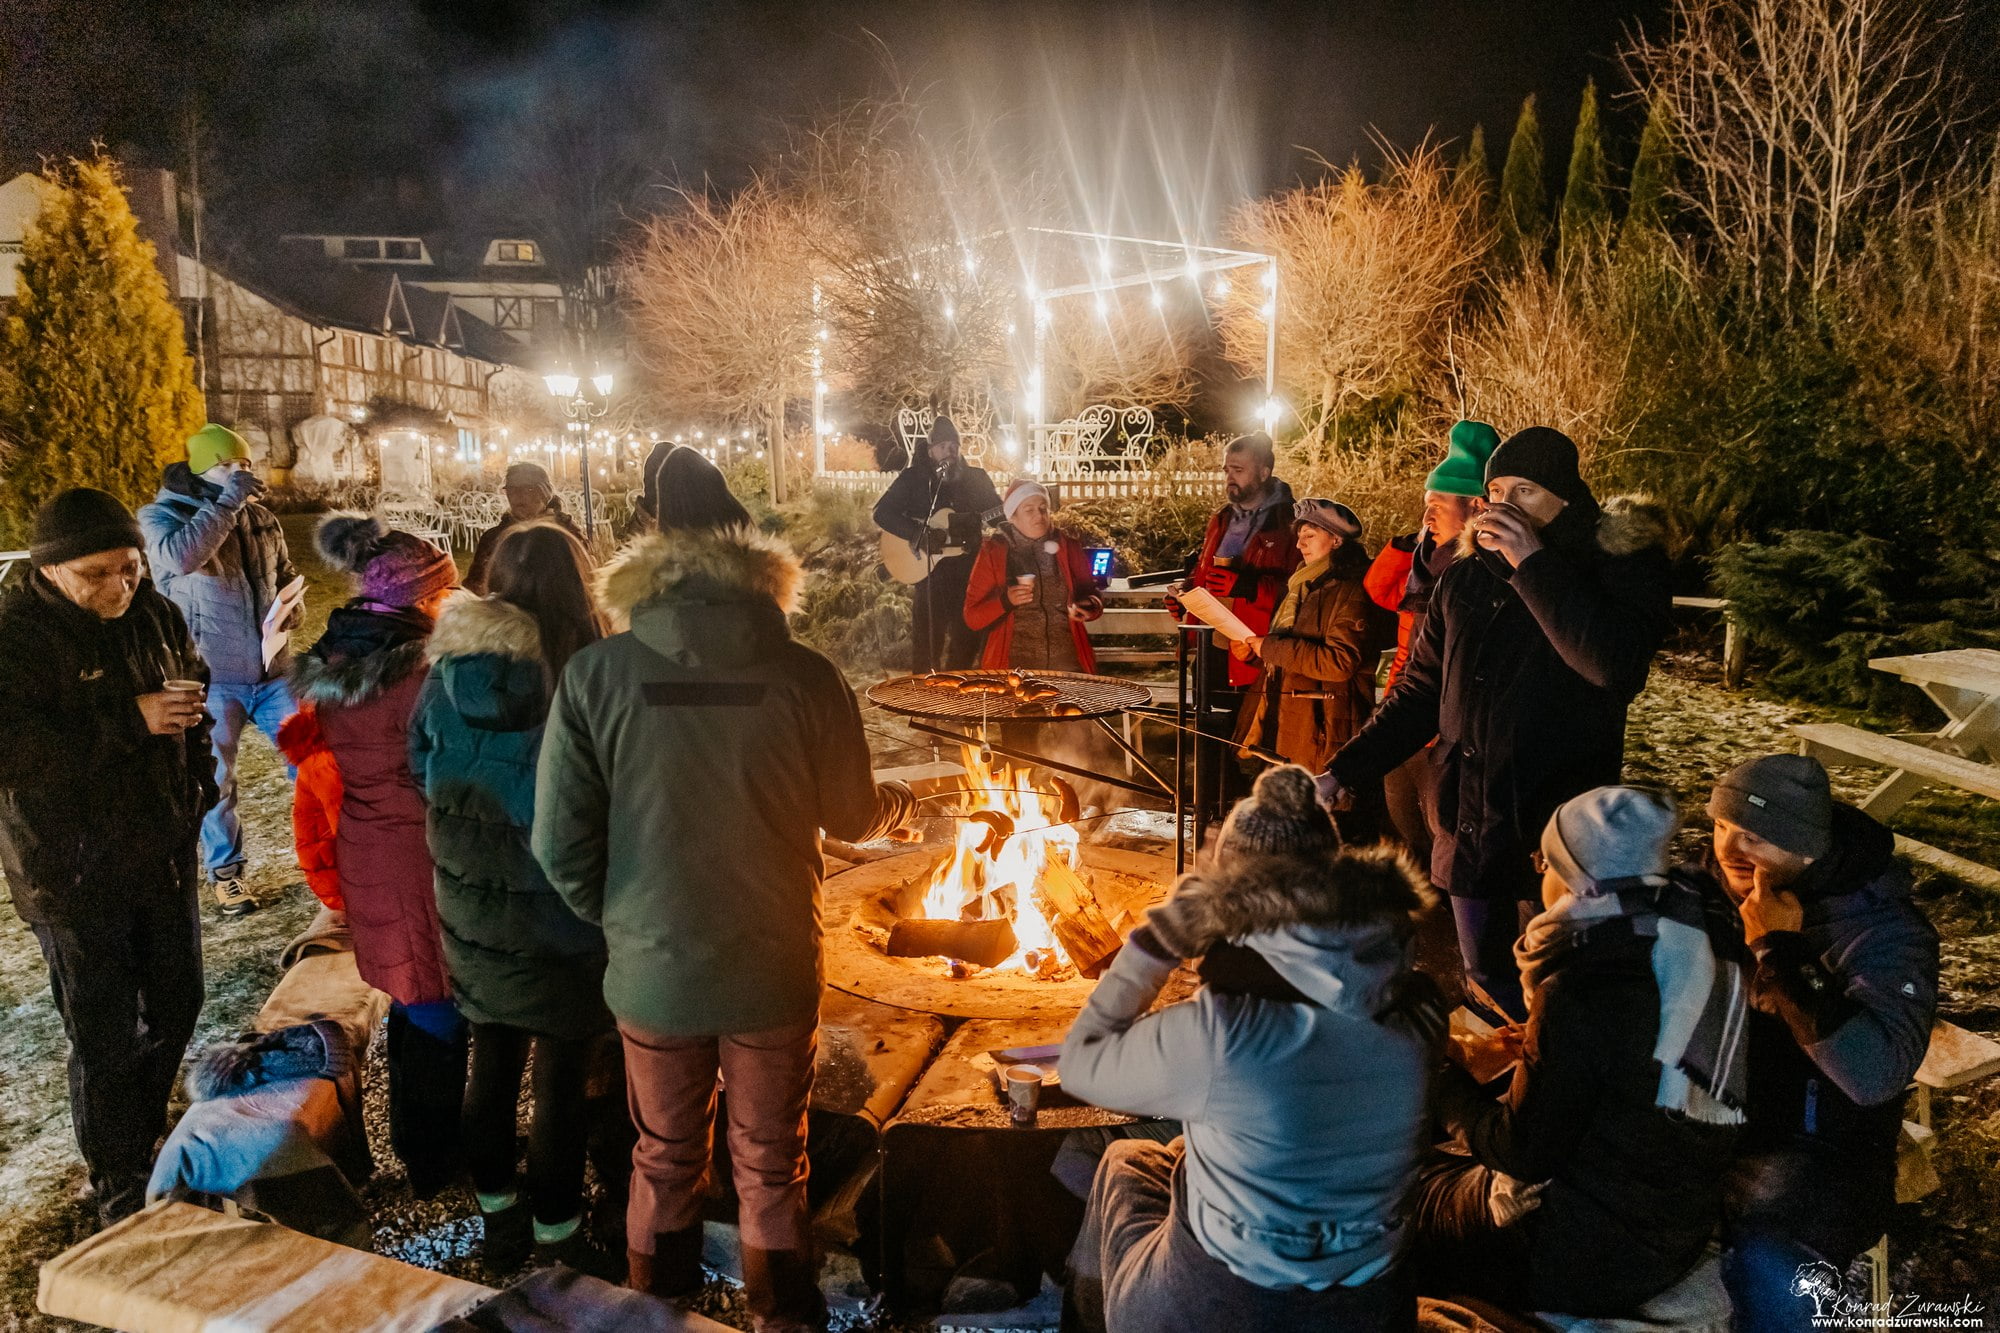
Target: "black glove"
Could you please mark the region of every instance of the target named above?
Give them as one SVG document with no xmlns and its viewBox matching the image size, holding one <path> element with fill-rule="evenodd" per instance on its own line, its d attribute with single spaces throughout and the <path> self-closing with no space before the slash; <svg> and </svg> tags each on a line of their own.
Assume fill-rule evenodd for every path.
<svg viewBox="0 0 2000 1333">
<path fill-rule="evenodd" d="M 920 541 L 921 549 L 928 554 L 942 554 L 952 543 L 950 535 L 947 531 L 927 528 L 922 535 Z"/>
<path fill-rule="evenodd" d="M 223 488 L 220 504 L 230 507 L 236 507 L 263 493 L 267 487 L 249 469 L 239 469 L 231 474 Z"/>
</svg>

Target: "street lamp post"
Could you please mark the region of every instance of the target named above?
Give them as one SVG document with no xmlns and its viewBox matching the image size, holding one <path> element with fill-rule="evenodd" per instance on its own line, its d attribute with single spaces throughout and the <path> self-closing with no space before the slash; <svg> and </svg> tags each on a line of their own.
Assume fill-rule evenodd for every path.
<svg viewBox="0 0 2000 1333">
<path fill-rule="evenodd" d="M 595 399 L 584 391 L 585 381 L 567 371 L 545 375 L 545 383 L 551 395 L 560 401 L 566 418 L 575 425 L 579 440 L 584 529 L 587 542 L 594 533 L 593 493 L 590 476 L 589 435 L 591 422 L 604 416 L 608 410 L 608 400 L 613 388 L 613 378 L 610 372 L 596 372 L 587 383 L 595 390 Z"/>
</svg>

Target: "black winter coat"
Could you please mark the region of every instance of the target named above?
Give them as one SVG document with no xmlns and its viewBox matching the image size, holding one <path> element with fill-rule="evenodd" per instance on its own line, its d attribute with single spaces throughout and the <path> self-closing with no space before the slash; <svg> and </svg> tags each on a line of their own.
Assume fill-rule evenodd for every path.
<svg viewBox="0 0 2000 1333">
<path fill-rule="evenodd" d="M 1534 896 L 1529 858 L 1556 807 L 1576 794 L 1620 780 L 1627 706 L 1644 686 L 1652 659 L 1669 626 L 1671 601 L 1661 515 L 1651 504 L 1619 498 L 1599 512 L 1594 503 L 1572 503 L 1541 533 L 1545 546 L 1514 569 L 1495 553 L 1480 552 L 1454 563 L 1439 580 L 1406 669 L 1367 725 L 1327 766 L 1346 788 L 1358 789 L 1379 779 L 1437 737 L 1427 761 L 1439 767 L 1438 821 L 1431 868 L 1433 882 L 1455 896 L 1494 899 Z"/>
<path fill-rule="evenodd" d="M 0 857 L 17 915 L 30 924 L 85 923 L 105 902 L 139 893 L 193 893 L 195 844 L 200 819 L 217 798 L 207 716 L 178 737 L 149 733 L 134 699 L 159 690 L 167 679 L 209 679 L 181 613 L 148 582 L 142 583 L 123 617 L 108 622 L 77 606 L 37 572 L 0 602 Z"/>
<path fill-rule="evenodd" d="M 1460 1132 L 1477 1161 L 1526 1183 L 1547 1182 L 1539 1203 L 1522 1221 L 1528 1241 L 1533 1308 L 1581 1315 L 1626 1313 L 1679 1280 L 1697 1262 L 1720 1219 L 1723 1178 L 1738 1129 L 1693 1121 L 1655 1105 L 1662 1067 L 1652 1054 L 1657 1039 L 1660 1001 L 1651 963 L 1652 939 L 1635 934 L 1629 921 L 1615 918 L 1584 932 L 1534 993 L 1521 1058 L 1506 1095 L 1496 1105 L 1455 1065 L 1439 1080 L 1438 1107 L 1445 1126 Z"/>
<path fill-rule="evenodd" d="M 470 1021 L 505 1025 L 562 1038 L 586 1038 L 613 1027 L 601 994 L 607 951 L 602 929 L 579 919 L 555 893 L 528 845 L 536 801 L 536 770 L 548 709 L 548 687 L 538 627 L 529 613 L 499 599 L 462 595 L 446 605 L 427 649 L 433 663 L 409 727 L 410 769 L 428 804 L 427 836 L 436 872 L 437 905 L 452 993 Z"/>
</svg>

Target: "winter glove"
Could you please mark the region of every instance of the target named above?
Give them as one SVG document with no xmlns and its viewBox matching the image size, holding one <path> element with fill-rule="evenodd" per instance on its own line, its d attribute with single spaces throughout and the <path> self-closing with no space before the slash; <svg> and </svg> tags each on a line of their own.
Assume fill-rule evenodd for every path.
<svg viewBox="0 0 2000 1333">
<path fill-rule="evenodd" d="M 919 544 L 923 551 L 930 554 L 941 554 L 952 544 L 950 535 L 947 531 L 927 528 L 921 536 Z"/>
<path fill-rule="evenodd" d="M 267 487 L 249 469 L 239 469 L 231 474 L 223 488 L 220 503 L 227 507 L 237 507 L 264 492 Z"/>
<path fill-rule="evenodd" d="M 1197 876 L 1188 876 L 1183 879 L 1165 900 L 1147 911 L 1145 927 L 1167 954 L 1175 958 L 1190 958 L 1202 956 L 1221 939 L 1220 927 L 1212 909 L 1209 890 Z"/>
<path fill-rule="evenodd" d="M 1315 780 L 1319 804 L 1330 813 L 1348 810 L 1353 808 L 1353 795 L 1330 771 L 1320 773 Z"/>
<path fill-rule="evenodd" d="M 1228 598 L 1234 596 L 1238 579 L 1237 571 L 1221 568 L 1211 567 L 1202 572 L 1199 583 L 1217 598 Z"/>
</svg>

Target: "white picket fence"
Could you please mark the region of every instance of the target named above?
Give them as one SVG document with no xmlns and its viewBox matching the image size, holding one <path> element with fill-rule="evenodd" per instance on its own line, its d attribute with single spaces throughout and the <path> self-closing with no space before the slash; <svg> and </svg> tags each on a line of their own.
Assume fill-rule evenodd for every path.
<svg viewBox="0 0 2000 1333">
<path fill-rule="evenodd" d="M 1064 500 L 1102 499 L 1176 495 L 1217 495 L 1223 490 L 1224 480 L 1221 471 L 1179 471 L 1171 472 L 1115 472 L 1041 475 L 1036 478 L 1056 490 Z M 877 471 L 829 471 L 817 474 L 815 483 L 839 489 L 873 493 L 883 491 L 897 474 Z M 990 475 L 1001 490 L 1013 479 L 1013 474 L 995 469 Z"/>
</svg>

